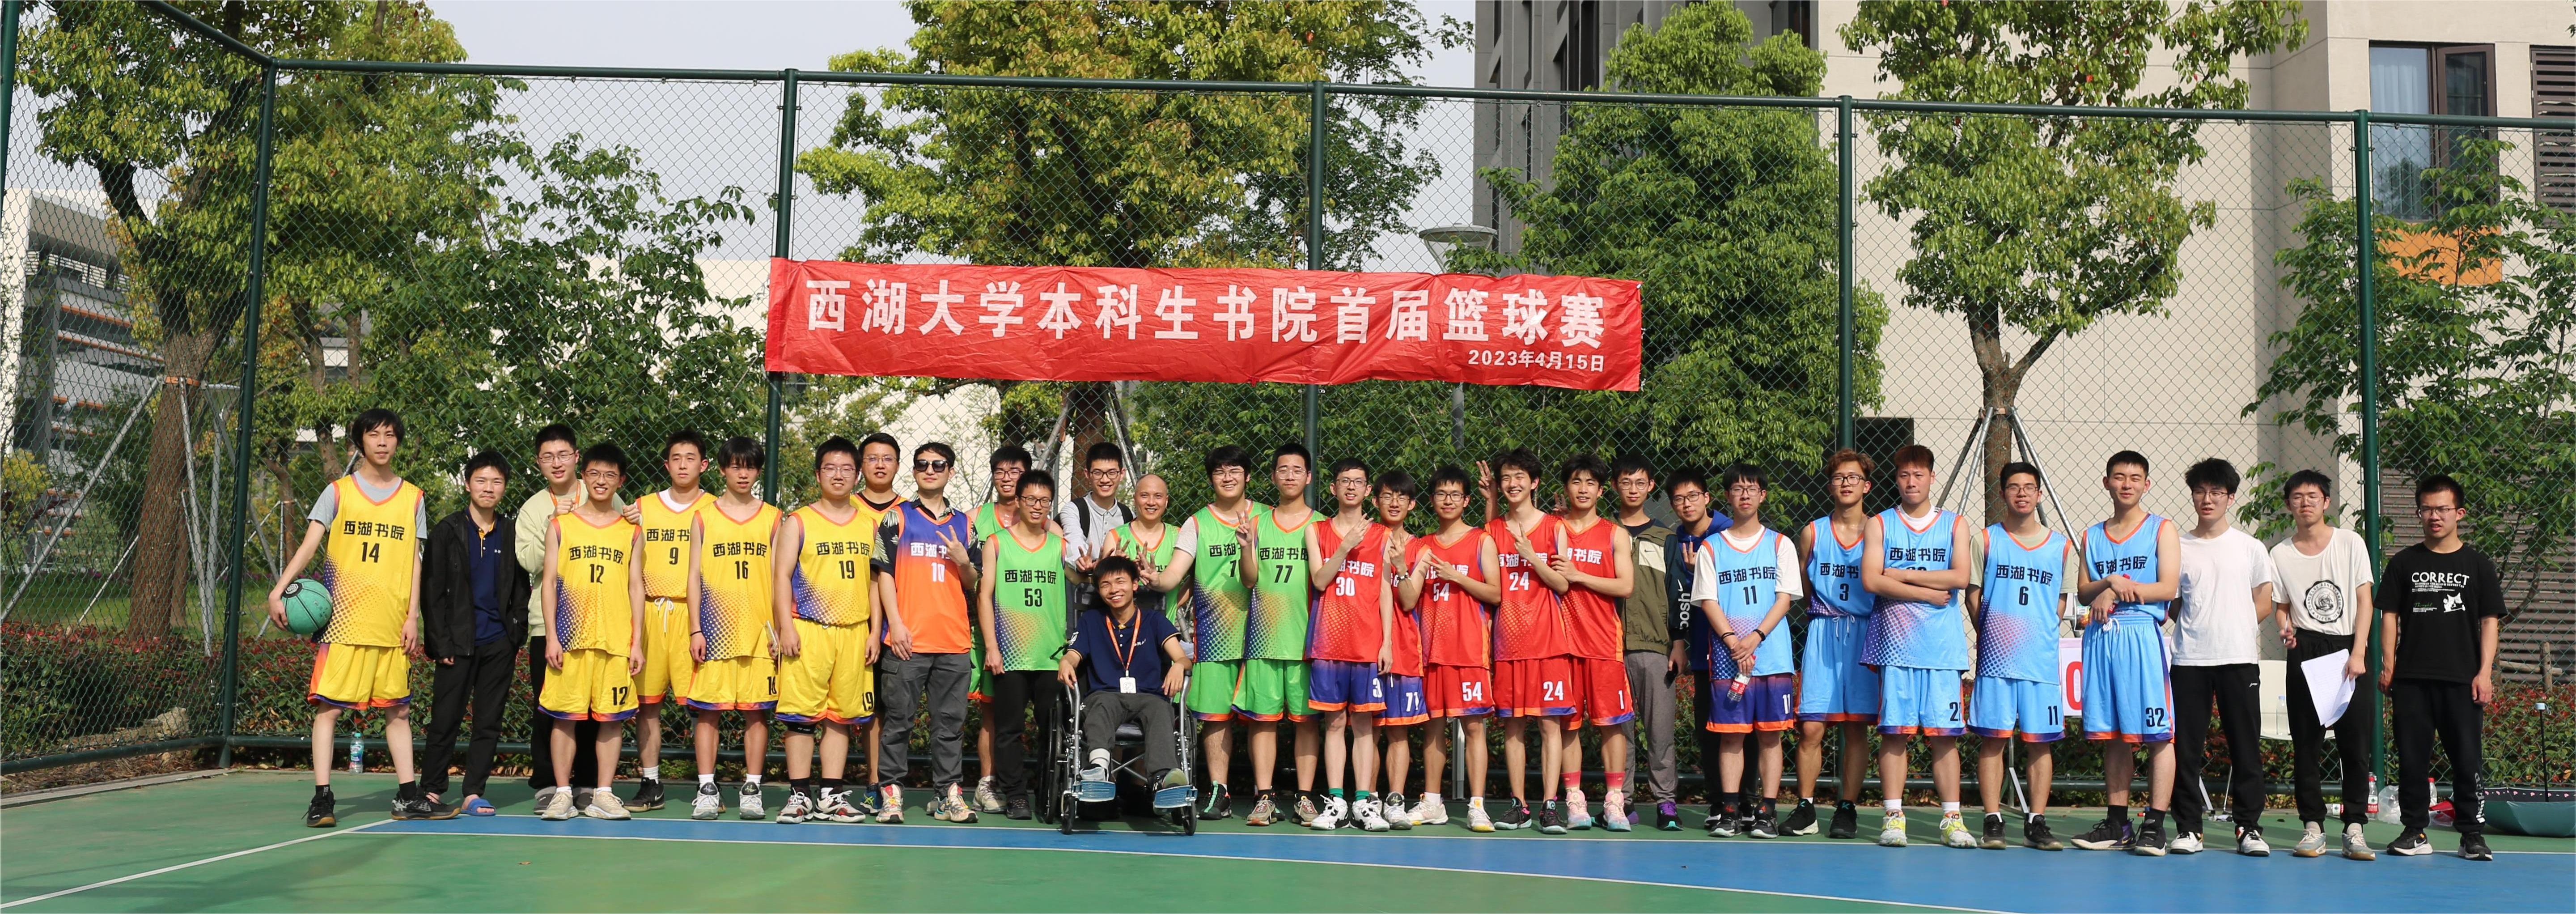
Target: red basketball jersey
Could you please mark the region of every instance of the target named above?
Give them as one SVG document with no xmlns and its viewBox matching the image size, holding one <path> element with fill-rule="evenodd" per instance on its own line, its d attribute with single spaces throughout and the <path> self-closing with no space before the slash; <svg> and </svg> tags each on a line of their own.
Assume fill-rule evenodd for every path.
<svg viewBox="0 0 2576 914">
<path fill-rule="evenodd" d="M 1520 660 L 1570 656 L 1574 652 L 1562 598 L 1541 581 L 1534 569 L 1523 564 L 1506 518 L 1496 518 L 1485 529 L 1497 542 L 1501 571 L 1501 598 L 1495 613 L 1496 660 Z M 1563 524 L 1555 515 L 1543 515 L 1528 535 L 1529 547 L 1541 565 L 1548 563 L 1557 547 L 1557 534 Z"/>
<path fill-rule="evenodd" d="M 1391 641 L 1391 665 L 1381 672 L 1390 674 L 1419 677 L 1423 674 L 1424 648 L 1417 615 L 1402 608 L 1399 593 L 1397 610 L 1394 614 L 1394 628 L 1387 634 Z M 1398 558 L 1406 563 L 1395 571 L 1411 569 L 1414 551 L 1409 548 Z M 1377 528 L 1388 537 L 1393 533 L 1381 524 Z"/>
<path fill-rule="evenodd" d="M 1317 600 L 1311 617 L 1307 653 L 1309 659 L 1370 663 L 1377 661 L 1384 634 L 1380 619 L 1379 588 L 1384 579 L 1383 554 L 1386 528 L 1371 522 L 1358 535 L 1361 539 Z M 1328 519 L 1312 525 L 1325 557 L 1338 553 L 1344 540 Z"/>
<path fill-rule="evenodd" d="M 1617 600 L 1597 593 L 1582 584 L 1574 584 L 1563 597 L 1569 621 L 1574 656 L 1592 659 L 1618 660 L 1624 657 L 1623 629 Z M 1597 518 L 1590 527 L 1578 532 L 1569 524 L 1565 525 L 1569 564 L 1585 574 L 1606 578 L 1615 577 L 1614 534 L 1617 524 Z"/>
<path fill-rule="evenodd" d="M 1449 581 L 1428 581 L 1415 608 L 1421 626 L 1429 663 L 1447 666 L 1490 668 L 1493 645 L 1489 607 Z M 1426 552 L 1459 573 L 1489 581 L 1494 570 L 1482 567 L 1481 547 L 1489 536 L 1482 528 L 1471 528 L 1470 532 L 1444 547 L 1434 535 L 1413 538 L 1405 556 L 1408 568 L 1418 564 Z"/>
</svg>

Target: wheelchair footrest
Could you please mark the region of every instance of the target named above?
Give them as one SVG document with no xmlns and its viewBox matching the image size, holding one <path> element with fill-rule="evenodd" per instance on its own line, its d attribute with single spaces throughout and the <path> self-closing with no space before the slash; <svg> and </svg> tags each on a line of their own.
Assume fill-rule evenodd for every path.
<svg viewBox="0 0 2576 914">
<path fill-rule="evenodd" d="M 1114 781 L 1089 781 L 1085 780 L 1076 782 L 1076 797 L 1079 802 L 1098 803 L 1114 801 L 1117 797 L 1117 789 Z"/>
<path fill-rule="evenodd" d="M 1195 806 L 1198 796 L 1198 790 L 1193 786 L 1183 786 L 1158 790 L 1155 795 L 1154 804 L 1155 809 L 1171 809 Z"/>
</svg>

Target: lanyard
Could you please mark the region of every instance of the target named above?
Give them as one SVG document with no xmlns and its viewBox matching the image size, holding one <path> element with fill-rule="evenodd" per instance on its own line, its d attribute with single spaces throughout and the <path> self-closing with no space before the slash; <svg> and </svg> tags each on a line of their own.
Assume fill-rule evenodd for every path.
<svg viewBox="0 0 2576 914">
<path fill-rule="evenodd" d="M 1119 657 L 1119 672 L 1122 677 L 1130 675 L 1132 657 L 1141 640 L 1142 620 L 1140 615 L 1131 616 L 1132 622 L 1130 638 L 1122 651 L 1119 646 L 1115 631 L 1117 627 L 1114 618 L 1105 617 L 1104 621 L 1108 624 L 1110 645 Z M 1140 613 L 1141 609 L 1134 609 L 1130 613 Z"/>
</svg>

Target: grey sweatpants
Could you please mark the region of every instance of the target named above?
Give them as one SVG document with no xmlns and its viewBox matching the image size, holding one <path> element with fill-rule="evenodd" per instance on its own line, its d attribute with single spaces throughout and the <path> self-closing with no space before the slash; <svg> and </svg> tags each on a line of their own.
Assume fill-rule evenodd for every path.
<svg viewBox="0 0 2576 914">
<path fill-rule="evenodd" d="M 1633 769 L 1630 775 L 1640 803 L 1674 802 L 1677 788 L 1676 756 L 1673 742 L 1677 705 L 1674 674 L 1668 672 L 1669 655 L 1651 651 L 1629 651 L 1624 654 L 1629 687 L 1637 713 L 1631 724 L 1631 769 L 1643 768 L 1643 776 Z"/>
<path fill-rule="evenodd" d="M 1087 766 L 1092 750 L 1103 749 L 1115 751 L 1116 730 L 1120 724 L 1133 720 L 1143 733 L 1144 774 L 1151 775 L 1177 766 L 1174 707 L 1170 699 L 1159 693 L 1122 693 L 1114 691 L 1098 691 L 1085 696 L 1082 714 L 1083 757 Z"/>
<path fill-rule="evenodd" d="M 899 783 L 908 773 L 911 736 L 926 690 L 932 731 L 930 741 L 933 787 L 942 792 L 962 780 L 962 733 L 972 669 L 971 655 L 914 653 L 909 659 L 899 659 L 888 653 L 880 658 L 877 686 L 878 710 L 882 724 L 880 747 L 882 776 Z"/>
</svg>

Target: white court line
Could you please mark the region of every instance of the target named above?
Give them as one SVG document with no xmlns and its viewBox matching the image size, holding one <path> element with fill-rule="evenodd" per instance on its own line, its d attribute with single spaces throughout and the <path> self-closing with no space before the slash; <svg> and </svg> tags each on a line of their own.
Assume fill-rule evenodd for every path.
<svg viewBox="0 0 2576 914">
<path fill-rule="evenodd" d="M 145 878 L 303 843 L 366 830 L 393 821 L 386 819 L 365 824 L 210 857 L 115 878 L 37 896 L 0 903 L 0 909 L 42 901 Z"/>
<path fill-rule="evenodd" d="M 1422 865 L 1369 862 L 1292 860 L 1226 855 L 1124 850 L 1101 848 L 919 845 L 764 839 L 733 839 L 606 835 L 504 834 L 473 832 L 402 831 L 387 834 L 418 837 L 508 837 L 696 843 L 740 843 L 917 850 L 1024 851 L 1060 853 L 1084 853 L 1202 859 L 1235 862 L 1370 867 L 1453 874 L 1502 875 L 1760 895 L 1935 910 L 1973 912 L 1977 914 L 2009 914 L 1992 910 L 1854 897 L 1561 874 L 1516 873 L 1487 870 L 1460 870 Z"/>
</svg>

